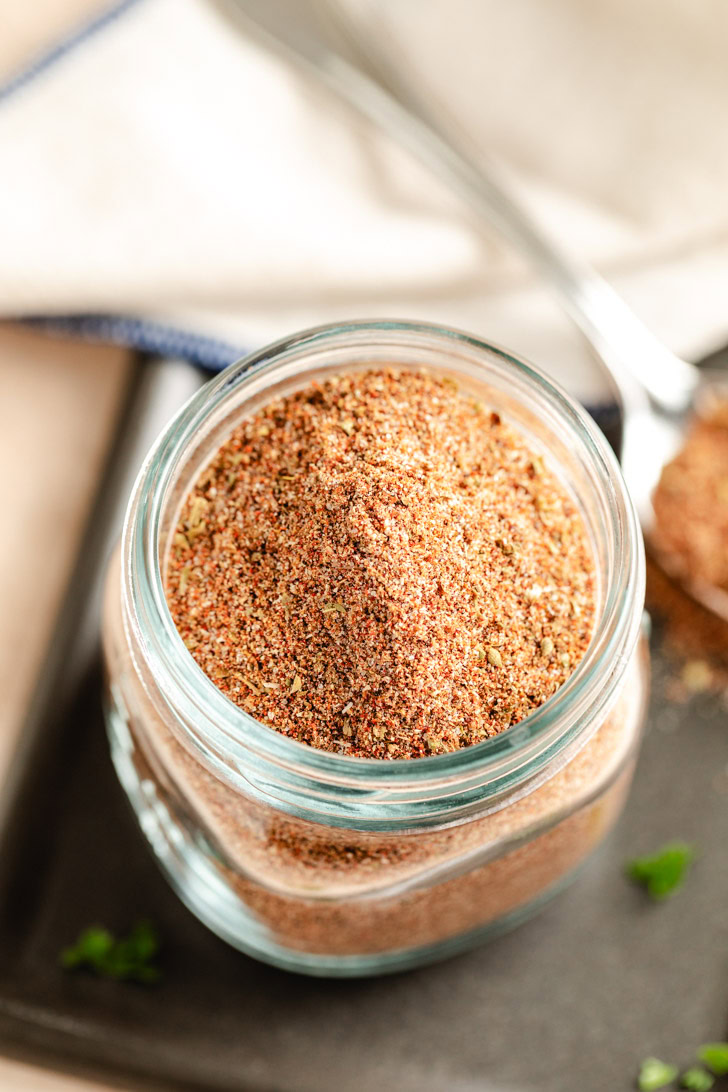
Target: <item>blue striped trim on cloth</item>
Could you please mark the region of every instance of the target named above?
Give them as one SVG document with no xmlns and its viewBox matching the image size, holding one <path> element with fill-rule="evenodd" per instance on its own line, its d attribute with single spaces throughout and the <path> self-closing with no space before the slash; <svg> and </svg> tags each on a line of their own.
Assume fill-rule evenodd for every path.
<svg viewBox="0 0 728 1092">
<path fill-rule="evenodd" d="M 193 333 L 153 321 L 124 316 L 92 314 L 63 316 L 28 316 L 19 318 L 23 324 L 51 333 L 127 346 L 148 354 L 185 359 L 210 371 L 219 371 L 248 352 L 246 348 L 212 337 Z"/>
<path fill-rule="evenodd" d="M 96 341 L 122 345 L 150 354 L 187 360 L 211 372 L 217 372 L 246 355 L 250 349 L 208 336 L 197 334 L 153 321 L 121 316 L 92 314 L 65 316 L 28 316 L 19 320 L 26 325 L 51 333 L 75 337 L 90 341 Z M 585 407 L 611 440 L 621 425 L 621 411 L 616 401 L 605 401 Z"/>
<path fill-rule="evenodd" d="M 53 65 L 97 33 L 113 23 L 128 10 L 141 0 L 118 0 L 114 4 L 94 19 L 86 23 L 80 28 L 61 40 L 41 55 L 26 68 L 21 71 L 0 87 L 0 103 L 18 92 Z"/>
<path fill-rule="evenodd" d="M 219 372 L 230 364 L 246 355 L 249 350 L 209 336 L 199 335 L 157 322 L 113 315 L 77 315 L 73 316 L 28 316 L 19 320 L 26 325 L 54 334 L 126 346 L 146 353 L 168 358 L 184 359 L 212 373 Z M 620 453 L 622 442 L 622 413 L 617 401 L 607 401 L 586 406 L 587 410 L 604 433 L 616 452 Z"/>
<path fill-rule="evenodd" d="M 160 323 L 130 317 L 110 315 L 83 314 L 64 316 L 28 316 L 19 320 L 25 324 L 48 332 L 123 345 L 148 353 L 162 356 L 183 358 L 211 371 L 218 371 L 245 354 L 245 350 L 220 339 L 188 332 Z M 113 24 L 141 0 L 118 0 L 114 4 L 39 56 L 33 63 L 0 86 L 0 103 L 7 100 L 95 35 Z"/>
</svg>

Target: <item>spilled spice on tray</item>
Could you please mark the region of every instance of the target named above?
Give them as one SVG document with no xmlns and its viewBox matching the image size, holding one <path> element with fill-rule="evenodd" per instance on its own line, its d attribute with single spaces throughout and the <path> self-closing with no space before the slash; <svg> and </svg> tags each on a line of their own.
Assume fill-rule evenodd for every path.
<svg viewBox="0 0 728 1092">
<path fill-rule="evenodd" d="M 200 667 L 234 703 L 275 730 L 319 749 L 366 757 L 411 758 L 450 751 L 482 741 L 518 722 L 555 692 L 582 658 L 591 636 L 595 605 L 594 564 L 581 517 L 568 493 L 516 431 L 450 382 L 421 372 L 382 370 L 337 376 L 270 403 L 236 429 L 199 478 L 183 506 L 167 564 L 166 594 L 175 624 Z"/>
<path fill-rule="evenodd" d="M 710 411 L 696 418 L 678 455 L 665 466 L 653 497 L 655 517 L 655 543 L 670 571 L 681 578 L 688 578 L 728 589 L 728 402 L 717 400 Z"/>
<path fill-rule="evenodd" d="M 647 559 L 647 608 L 657 626 L 661 650 L 674 670 L 665 696 L 682 705 L 696 694 L 709 693 L 728 695 L 728 622 L 707 609 L 690 597 L 684 589 L 661 570 L 654 561 Z"/>
</svg>

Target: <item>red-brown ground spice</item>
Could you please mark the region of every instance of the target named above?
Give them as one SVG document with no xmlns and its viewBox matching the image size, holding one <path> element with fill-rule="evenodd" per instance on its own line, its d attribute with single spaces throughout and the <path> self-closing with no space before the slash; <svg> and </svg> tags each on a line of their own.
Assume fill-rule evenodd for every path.
<svg viewBox="0 0 728 1092">
<path fill-rule="evenodd" d="M 682 579 L 697 580 L 710 585 L 728 588 L 728 402 L 717 402 L 710 413 L 696 418 L 678 455 L 665 466 L 653 497 L 655 520 L 654 544 L 671 572 Z"/>
<path fill-rule="evenodd" d="M 376 758 L 412 758 L 471 745 L 510 727 L 552 695 L 582 658 L 591 636 L 595 605 L 594 565 L 582 520 L 567 491 L 516 431 L 450 382 L 416 371 L 386 369 L 337 376 L 269 404 L 238 427 L 209 464 L 184 502 L 166 569 L 167 598 L 175 623 L 198 664 L 228 697 L 254 717 L 282 733 L 320 749 Z"/>
</svg>

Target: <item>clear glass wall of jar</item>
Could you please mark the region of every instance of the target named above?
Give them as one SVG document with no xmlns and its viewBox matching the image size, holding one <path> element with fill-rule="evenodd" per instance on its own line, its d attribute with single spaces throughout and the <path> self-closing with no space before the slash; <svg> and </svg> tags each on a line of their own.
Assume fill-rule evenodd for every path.
<svg viewBox="0 0 728 1092">
<path fill-rule="evenodd" d="M 143 830 L 173 887 L 196 915 L 226 941 L 258 958 L 295 971 L 325 975 L 371 974 L 425 963 L 467 947 L 524 919 L 566 883 L 618 818 L 630 783 L 645 710 L 647 659 L 640 633 L 644 588 L 644 559 L 638 524 L 611 449 L 585 413 L 531 365 L 466 333 L 424 325 L 385 321 L 325 327 L 288 338 L 227 369 L 192 399 L 163 433 L 135 483 L 120 551 L 109 570 L 103 636 L 108 674 L 107 719 L 114 763 Z M 521 723 L 482 744 L 417 760 L 367 760 L 314 750 L 255 721 L 227 699 L 199 669 L 174 628 L 164 597 L 162 570 L 181 501 L 202 468 L 239 421 L 267 402 L 324 375 L 382 365 L 428 369 L 451 378 L 522 431 L 577 500 L 592 539 L 597 571 L 597 627 L 585 658 L 556 694 Z"/>
</svg>

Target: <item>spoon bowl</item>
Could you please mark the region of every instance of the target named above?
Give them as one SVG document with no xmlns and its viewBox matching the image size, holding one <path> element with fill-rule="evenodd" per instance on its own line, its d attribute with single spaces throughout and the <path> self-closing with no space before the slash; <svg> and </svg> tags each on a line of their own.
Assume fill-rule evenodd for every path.
<svg viewBox="0 0 728 1092">
<path fill-rule="evenodd" d="M 653 499 L 664 469 L 684 449 L 689 431 L 700 424 L 700 418 L 713 423 L 718 413 L 722 415 L 721 426 L 728 428 L 728 376 L 724 368 L 703 367 L 699 369 L 699 382 L 688 411 L 673 418 L 650 411 L 642 433 L 635 417 L 627 422 L 628 432 L 623 458 L 623 471 L 635 503 L 650 554 L 667 575 L 694 599 L 715 615 L 728 621 L 728 589 L 704 579 L 698 571 L 692 571 L 687 561 L 665 546 L 654 508 Z M 689 521 L 690 515 L 686 512 L 684 518 Z"/>
</svg>

